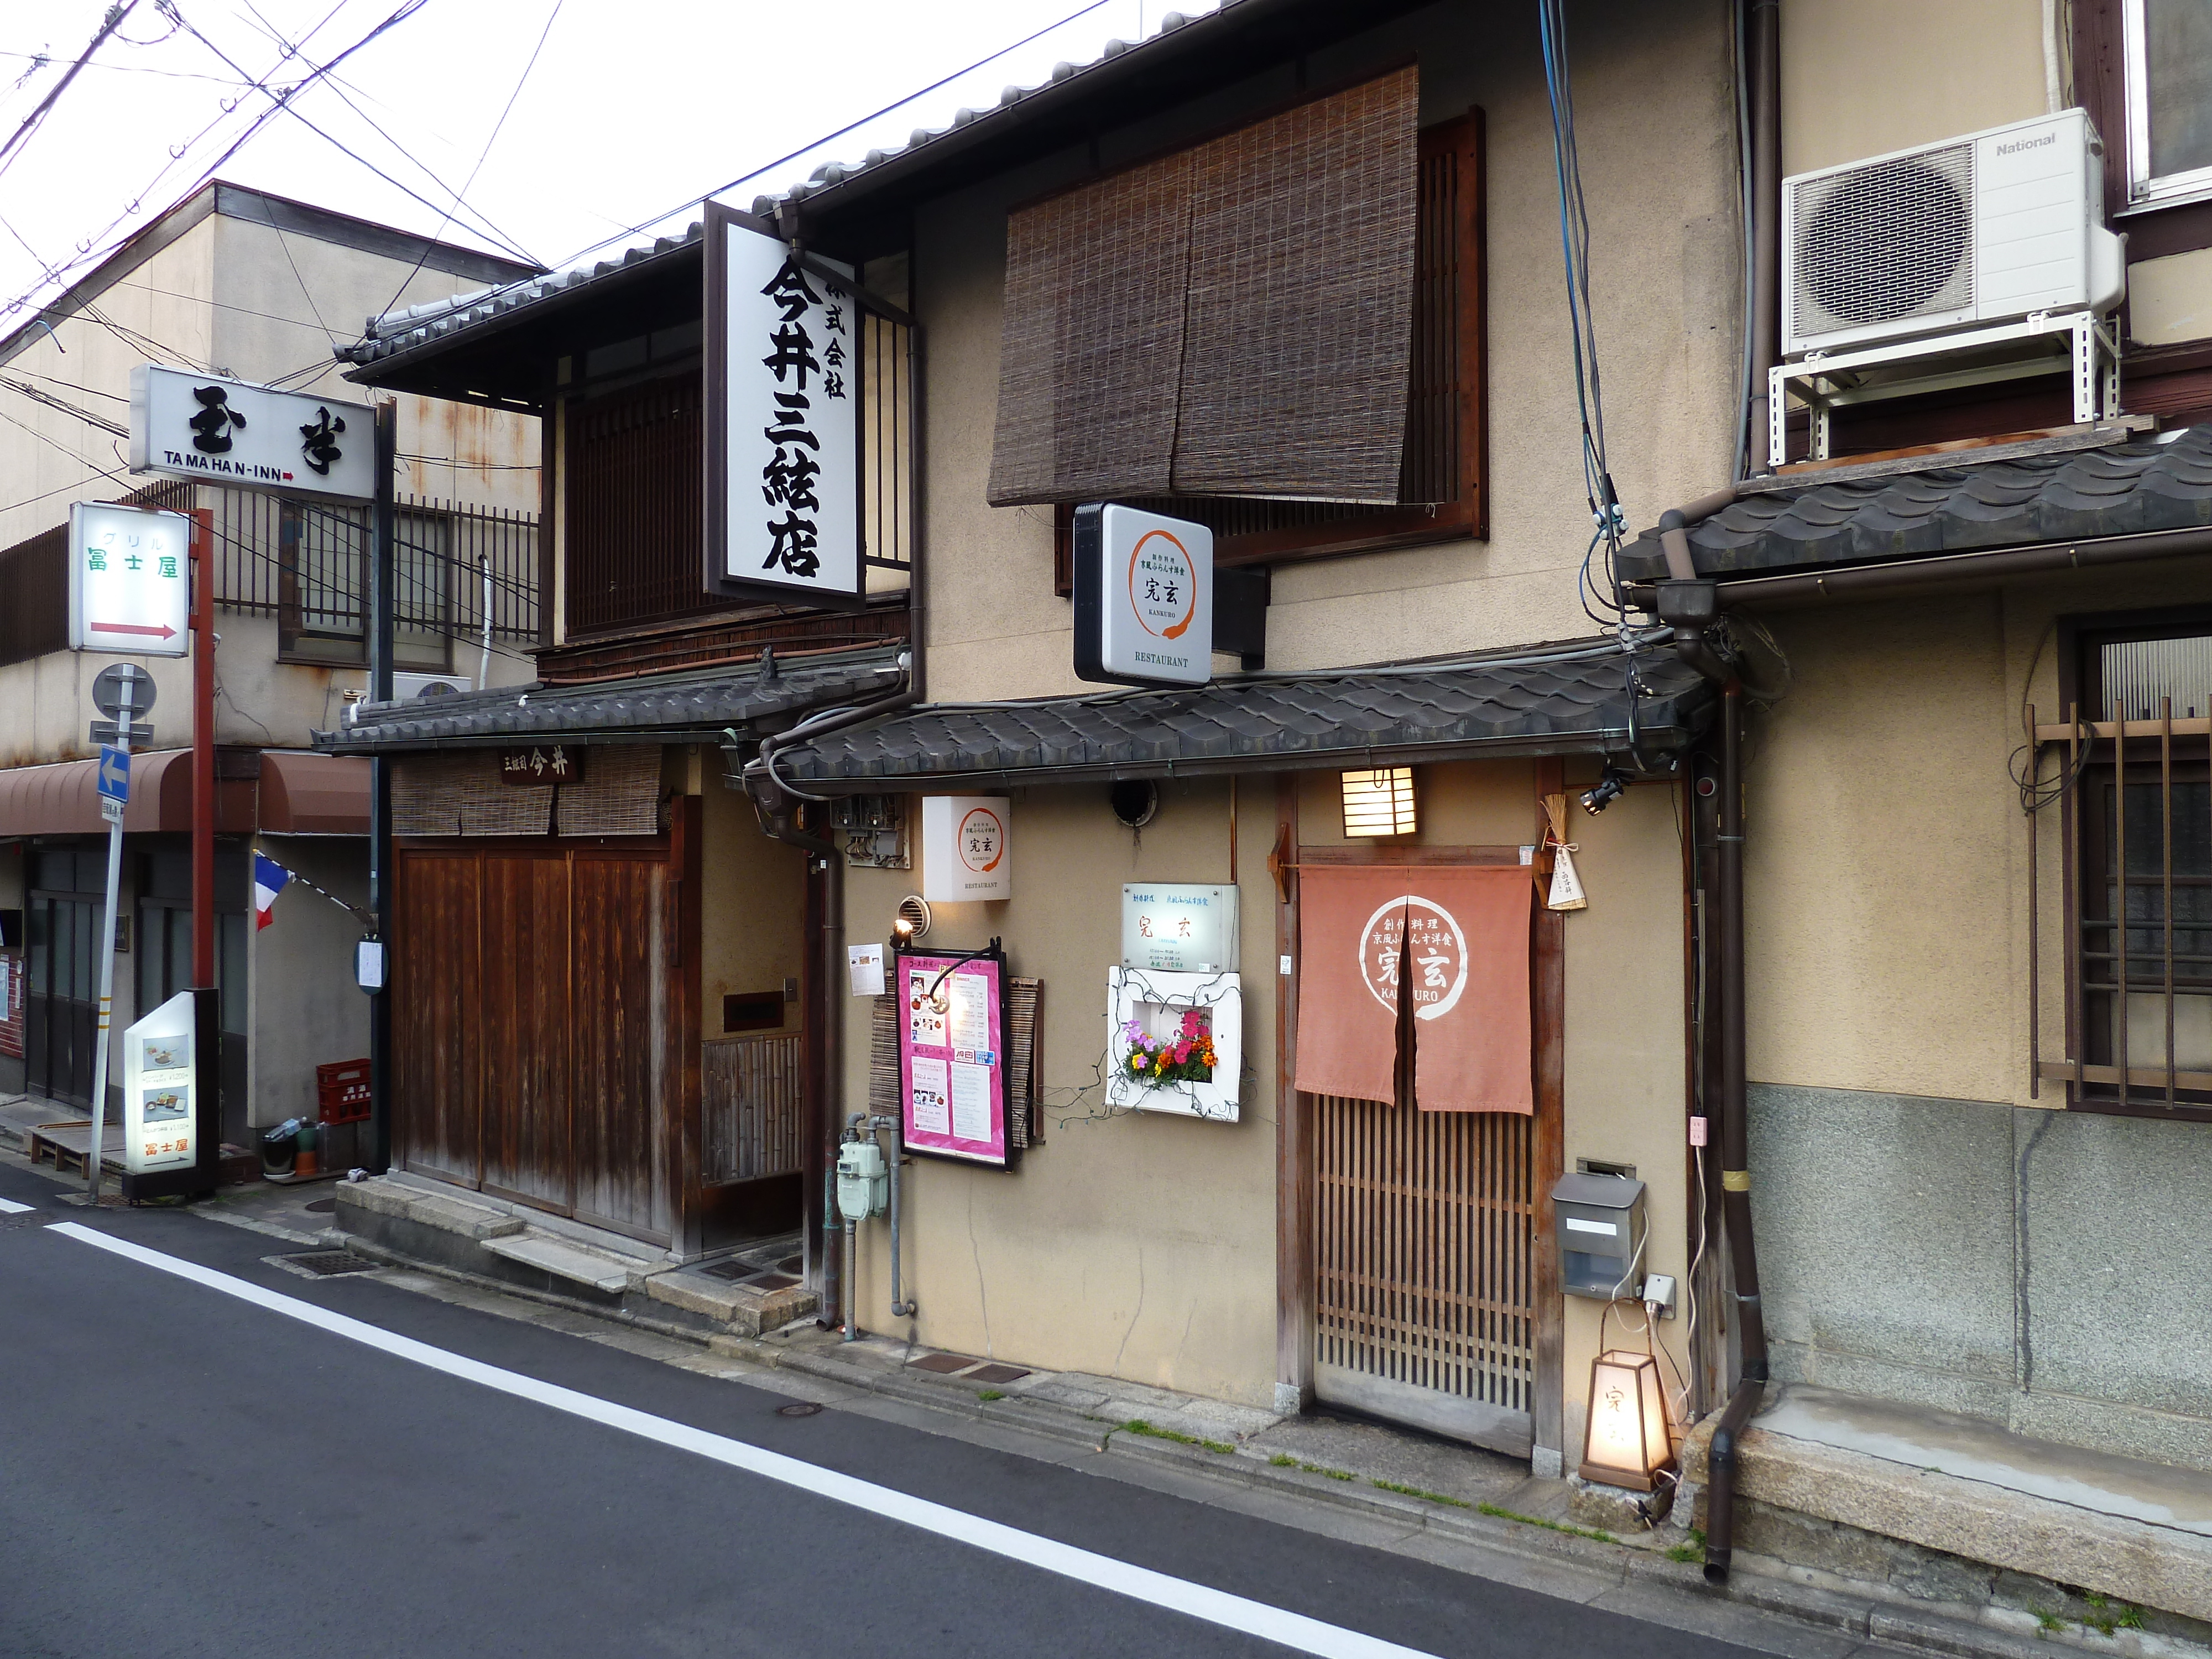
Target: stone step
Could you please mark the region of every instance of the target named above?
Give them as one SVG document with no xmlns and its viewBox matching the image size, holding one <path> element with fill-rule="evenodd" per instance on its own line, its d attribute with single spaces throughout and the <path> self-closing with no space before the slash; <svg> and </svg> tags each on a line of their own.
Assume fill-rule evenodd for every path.
<svg viewBox="0 0 2212 1659">
<path fill-rule="evenodd" d="M 641 1275 L 637 1261 L 556 1237 L 533 1227 L 519 1226 L 515 1231 L 483 1240 L 483 1249 L 502 1257 L 609 1294 L 618 1294 L 629 1288 Z"/>
<path fill-rule="evenodd" d="M 651 1299 L 720 1322 L 739 1336 L 763 1335 L 811 1312 L 819 1305 L 818 1294 L 799 1285 L 769 1290 L 734 1283 L 695 1269 L 676 1269 L 655 1274 L 645 1281 L 646 1294 Z"/>
<path fill-rule="evenodd" d="M 431 1191 L 380 1176 L 359 1182 L 338 1182 L 334 1192 L 338 1227 L 349 1231 L 344 1215 L 349 1207 L 398 1220 L 410 1221 L 479 1243 L 523 1232 L 526 1224 L 521 1218 L 493 1206 L 475 1202 L 454 1194 Z"/>
</svg>

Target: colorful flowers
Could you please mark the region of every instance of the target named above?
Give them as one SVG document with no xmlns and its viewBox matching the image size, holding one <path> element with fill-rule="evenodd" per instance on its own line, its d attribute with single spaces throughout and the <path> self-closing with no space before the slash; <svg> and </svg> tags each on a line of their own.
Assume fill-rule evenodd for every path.
<svg viewBox="0 0 2212 1659">
<path fill-rule="evenodd" d="M 1133 1018 L 1125 1022 L 1120 1030 L 1125 1048 L 1121 1068 L 1128 1078 L 1153 1086 L 1177 1083 L 1211 1083 L 1218 1060 L 1206 1010 L 1186 1007 L 1171 1035 L 1158 1037 L 1147 1033 L 1140 1021 Z"/>
</svg>

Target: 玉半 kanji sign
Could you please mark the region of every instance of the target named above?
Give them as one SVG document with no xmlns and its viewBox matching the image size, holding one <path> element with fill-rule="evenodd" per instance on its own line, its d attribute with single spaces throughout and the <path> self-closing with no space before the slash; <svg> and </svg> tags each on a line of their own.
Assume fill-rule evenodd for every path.
<svg viewBox="0 0 2212 1659">
<path fill-rule="evenodd" d="M 132 654 L 181 657 L 188 654 L 190 520 L 182 514 L 82 502 L 72 505 L 70 521 L 70 644 L 72 648 Z"/>
<path fill-rule="evenodd" d="M 367 501 L 374 498 L 374 411 L 363 405 L 152 365 L 140 365 L 131 371 L 130 463 L 131 471 L 307 495 Z"/>
</svg>

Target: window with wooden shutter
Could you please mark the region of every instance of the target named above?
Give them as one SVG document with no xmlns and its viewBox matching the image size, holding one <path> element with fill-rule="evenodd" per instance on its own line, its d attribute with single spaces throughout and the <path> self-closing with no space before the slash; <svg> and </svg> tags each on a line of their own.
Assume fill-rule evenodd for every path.
<svg viewBox="0 0 2212 1659">
<path fill-rule="evenodd" d="M 1224 134 L 1018 208 L 1010 217 L 998 425 L 988 496 L 994 505 L 1067 503 L 1155 492 L 1395 504 L 1400 498 L 1419 181 L 1417 70 L 1410 66 L 1299 103 Z"/>
<path fill-rule="evenodd" d="M 1110 496 L 1127 504 L 1206 523 L 1216 532 L 1216 561 L 1225 565 L 1267 565 L 1486 535 L 1488 528 L 1485 303 L 1484 115 L 1477 111 L 1420 132 L 1407 400 L 1401 462 L 1400 507 L 1166 494 Z M 1054 586 L 1063 597 L 1073 592 L 1073 505 L 1055 511 Z"/>
</svg>

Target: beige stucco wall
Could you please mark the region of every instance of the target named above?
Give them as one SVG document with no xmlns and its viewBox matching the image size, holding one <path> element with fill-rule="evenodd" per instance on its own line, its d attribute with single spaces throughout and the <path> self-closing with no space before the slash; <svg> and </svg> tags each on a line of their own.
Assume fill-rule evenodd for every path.
<svg viewBox="0 0 2212 1659">
<path fill-rule="evenodd" d="M 709 1040 L 722 1036 L 722 999 L 726 994 L 781 991 L 786 978 L 799 976 L 807 944 L 803 933 L 805 880 L 804 853 L 762 836 L 750 799 L 739 792 L 717 784 L 703 789 L 701 975 L 702 1034 Z M 801 1004 L 786 1003 L 782 1029 L 796 1030 L 800 1024 Z M 720 757 L 709 754 L 702 759 L 709 780 L 720 771 Z"/>
<path fill-rule="evenodd" d="M 1419 52 L 1424 122 L 1435 124 L 1480 105 L 1487 113 L 1492 538 L 1279 569 L 1269 622 L 1270 667 L 1326 665 L 1587 634 L 1573 575 L 1589 541 L 1559 259 L 1550 125 L 1533 21 L 1519 14 L 1440 5 L 1311 59 L 1308 83 L 1323 86 Z M 1727 475 L 1739 276 L 1726 7 L 1711 0 L 1612 1 L 1577 12 L 1575 74 L 1613 475 L 1632 521 L 1644 523 Z M 928 329 L 929 694 L 937 698 L 1040 695 L 1073 689 L 1070 604 L 1052 595 L 1050 510 L 988 507 L 983 498 L 994 428 L 1006 207 L 1078 175 L 1080 156 L 1056 155 L 927 206 L 916 216 L 915 300 Z M 1101 151 L 1109 165 L 1226 121 L 1293 89 L 1285 73 L 1223 91 L 1177 119 L 1105 136 Z"/>
<path fill-rule="evenodd" d="M 1108 968 L 1120 960 L 1120 885 L 1133 879 L 1222 883 L 1230 874 L 1227 783 L 1164 784 L 1159 813 L 1140 833 L 1120 827 L 1100 787 L 1020 791 L 1011 809 L 1015 896 L 1003 903 L 939 906 L 927 946 L 975 946 L 1002 936 L 1013 973 L 1042 978 L 1045 1137 L 1009 1175 L 918 1158 L 908 1167 L 906 1287 L 919 1304 L 911 1325 L 890 1320 L 887 1228 L 866 1227 L 859 1283 L 862 1325 L 960 1352 L 1123 1378 L 1263 1406 L 1272 1403 L 1275 1376 L 1273 905 L 1264 866 L 1273 829 L 1272 784 L 1241 786 L 1239 844 L 1245 1075 L 1240 1121 L 1231 1124 L 1148 1113 L 1102 1114 Z M 847 878 L 847 939 L 854 944 L 885 940 L 898 898 L 919 889 L 919 872 L 852 870 Z M 849 1002 L 844 1093 L 853 1110 L 866 1099 L 867 1003 Z"/>
<path fill-rule="evenodd" d="M 7 362 L 6 374 L 120 426 L 127 427 L 130 370 L 149 359 L 145 348 L 125 336 L 146 336 L 175 355 L 162 361 L 208 363 L 213 352 L 214 221 L 204 219 L 98 297 L 97 308 L 116 328 L 106 327 L 81 312 L 57 321 Z M 15 392 L 0 389 L 0 407 L 9 417 L 0 428 L 0 549 L 66 520 L 71 501 L 112 499 L 149 481 L 127 475 L 128 441 Z"/>
<path fill-rule="evenodd" d="M 2177 562 L 2012 583 L 1994 592 L 1784 612 L 1766 619 L 1791 659 L 1796 682 L 1787 700 L 1755 727 L 1747 785 L 1747 956 L 1749 1077 L 1759 1082 L 2040 1106 L 2064 1103 L 2051 1090 L 2029 1094 L 2027 833 L 2008 770 L 2021 744 L 2022 702 L 2033 700 L 2044 723 L 2061 720 L 2053 620 L 2062 614 L 2118 613 L 2203 603 L 2203 585 Z M 2053 808 L 2038 815 L 2043 1055 L 2055 1060 L 2063 1051 L 2059 814 Z"/>
<path fill-rule="evenodd" d="M 316 1115 L 316 1066 L 368 1055 L 369 1000 L 352 981 L 352 949 L 365 930 L 351 914 L 295 882 L 281 893 L 270 927 L 247 930 L 249 1020 L 248 1081 L 250 1122 L 258 1127 L 276 1125 L 292 1116 Z M 368 902 L 367 845 L 363 837 L 270 836 L 258 837 L 254 845 L 269 857 L 356 906 Z"/>
<path fill-rule="evenodd" d="M 1785 177 L 2039 116 L 2057 106 L 2051 102 L 2043 0 L 1784 0 L 1780 9 L 1782 166 Z"/>
</svg>

